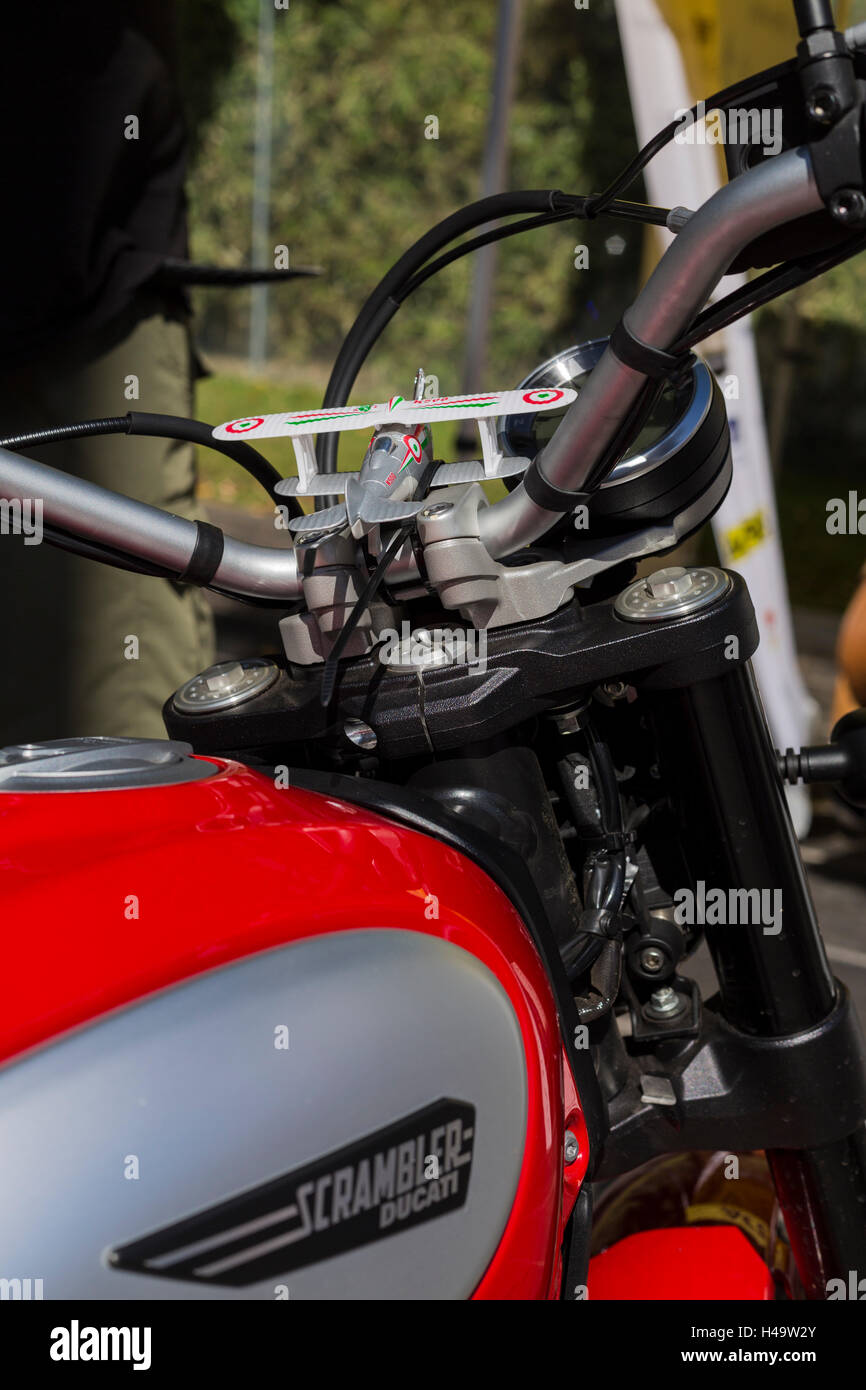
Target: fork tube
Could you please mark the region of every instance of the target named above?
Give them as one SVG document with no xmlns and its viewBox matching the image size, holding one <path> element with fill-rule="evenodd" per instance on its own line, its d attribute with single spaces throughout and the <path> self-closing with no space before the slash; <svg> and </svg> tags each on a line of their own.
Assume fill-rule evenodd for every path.
<svg viewBox="0 0 866 1390">
<path fill-rule="evenodd" d="M 683 688 L 646 692 L 658 743 L 660 768 L 677 814 L 679 832 L 693 887 L 700 878 L 708 887 L 780 890 L 783 926 L 779 934 L 765 934 L 761 926 L 706 925 L 705 934 L 718 976 L 722 1013 L 730 1025 L 748 1034 L 778 1039 L 805 1031 L 826 1017 L 834 1005 L 835 991 L 754 678 L 748 665 L 733 665 L 729 673 Z M 853 1135 L 822 1147 L 771 1151 L 768 1157 L 803 1284 L 810 1298 L 826 1298 L 828 1279 L 866 1276 L 866 1129 L 861 1125 Z"/>
<path fill-rule="evenodd" d="M 760 927 L 706 926 L 706 938 L 718 975 L 724 1015 L 729 1022 L 746 1033 L 775 1037 L 804 1030 L 825 1018 L 833 1006 L 835 992 L 770 739 L 749 665 L 736 665 L 729 674 L 653 697 L 654 717 L 664 763 L 663 772 L 679 813 L 680 832 L 689 865 L 695 867 L 694 877 L 710 887 L 765 889 L 781 895 L 782 929 L 778 934 L 765 934 Z"/>
</svg>

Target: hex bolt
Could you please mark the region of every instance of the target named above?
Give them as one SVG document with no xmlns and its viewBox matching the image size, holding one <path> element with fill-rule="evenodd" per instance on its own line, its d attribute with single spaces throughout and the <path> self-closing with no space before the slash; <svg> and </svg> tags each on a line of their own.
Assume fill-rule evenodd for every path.
<svg viewBox="0 0 866 1390">
<path fill-rule="evenodd" d="M 564 1143 L 564 1153 L 565 1163 L 568 1165 L 572 1164 L 577 1158 L 579 1153 L 579 1145 L 577 1139 L 571 1130 L 566 1131 Z"/>
<path fill-rule="evenodd" d="M 653 992 L 648 1003 L 644 1007 L 644 1015 L 649 1018 L 661 1021 L 673 1018 L 685 1010 L 686 1002 L 671 986 L 666 986 Z"/>
<path fill-rule="evenodd" d="M 420 518 L 425 521 L 438 519 L 450 513 L 453 509 L 453 504 L 449 503 L 440 503 L 429 506 L 423 509 L 420 514 Z"/>
<path fill-rule="evenodd" d="M 211 676 L 204 676 L 208 690 L 216 694 L 223 693 L 229 693 L 241 685 L 244 679 L 244 668 L 238 661 L 230 665 L 226 664 L 225 668 L 217 670 L 217 673 Z"/>
<path fill-rule="evenodd" d="M 642 950 L 640 957 L 640 964 L 643 969 L 649 973 L 657 973 L 662 969 L 665 963 L 665 958 L 662 952 L 656 947 L 649 947 Z"/>
<path fill-rule="evenodd" d="M 690 592 L 694 584 L 693 578 L 689 571 L 680 566 L 670 566 L 653 572 L 646 580 L 646 587 L 650 596 L 654 598 L 669 598 L 680 597 Z"/>
<path fill-rule="evenodd" d="M 830 200 L 830 210 L 834 219 L 845 225 L 860 225 L 866 218 L 866 196 L 859 190 L 851 188 L 846 188 L 835 193 Z"/>
<path fill-rule="evenodd" d="M 604 693 L 612 700 L 618 700 L 623 698 L 627 695 L 628 687 L 624 681 L 611 681 L 605 683 L 603 686 Z"/>
<path fill-rule="evenodd" d="M 821 125 L 828 125 L 832 123 L 838 114 L 840 105 L 837 94 L 829 88 L 819 86 L 809 97 L 806 104 L 806 110 L 810 119 Z"/>
</svg>

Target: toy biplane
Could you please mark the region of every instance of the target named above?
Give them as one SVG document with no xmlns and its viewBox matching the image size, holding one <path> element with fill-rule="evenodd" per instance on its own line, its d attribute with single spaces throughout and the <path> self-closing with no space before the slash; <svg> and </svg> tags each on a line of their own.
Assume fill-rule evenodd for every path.
<svg viewBox="0 0 866 1390">
<path fill-rule="evenodd" d="M 410 521 L 427 504 L 429 488 L 509 477 L 525 471 L 530 459 L 504 456 L 497 445 L 496 418 L 568 406 L 578 395 L 571 388 L 549 388 L 439 397 L 418 396 L 418 380 L 414 400 L 397 395 L 384 403 L 244 417 L 213 428 L 214 437 L 227 440 L 291 437 L 297 461 L 298 477 L 284 479 L 275 489 L 283 495 L 315 498 L 343 494 L 344 502 L 293 520 L 288 525 L 301 542 L 316 543 L 346 528 L 358 539 L 378 525 Z M 317 434 L 373 428 L 363 465 L 357 472 L 319 473 L 313 441 Z M 482 460 L 437 464 L 433 462 L 431 425 L 439 421 L 475 420 L 480 434 Z"/>
</svg>

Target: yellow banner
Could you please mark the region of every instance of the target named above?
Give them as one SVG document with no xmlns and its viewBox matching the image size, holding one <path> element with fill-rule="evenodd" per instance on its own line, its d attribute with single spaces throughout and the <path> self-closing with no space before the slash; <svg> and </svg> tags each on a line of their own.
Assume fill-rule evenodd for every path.
<svg viewBox="0 0 866 1390">
<path fill-rule="evenodd" d="M 678 40 L 693 100 L 712 93 L 758 71 L 793 57 L 798 37 L 792 0 L 656 0 L 660 13 Z M 837 0 L 833 10 L 837 27 L 844 28 L 849 23 L 850 0 Z"/>
</svg>

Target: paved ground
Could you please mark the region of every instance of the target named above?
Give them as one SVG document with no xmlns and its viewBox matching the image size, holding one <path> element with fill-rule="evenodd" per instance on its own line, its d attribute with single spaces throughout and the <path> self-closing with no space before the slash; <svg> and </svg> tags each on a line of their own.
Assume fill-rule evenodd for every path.
<svg viewBox="0 0 866 1390">
<path fill-rule="evenodd" d="M 820 792 L 815 798 L 813 828 L 801 849 L 831 962 L 835 973 L 850 987 L 866 1028 L 866 823 Z M 214 604 L 217 615 L 219 658 L 276 650 L 279 642 L 274 614 L 215 597 Z M 833 682 L 833 648 L 835 640 L 835 621 L 823 614 L 800 610 L 794 617 L 805 680 L 827 719 Z M 209 515 L 235 537 L 270 545 L 285 543 L 285 533 L 274 533 L 269 517 L 253 517 L 209 504 Z M 694 972 L 707 988 L 712 978 L 709 957 L 695 959 Z"/>
</svg>

